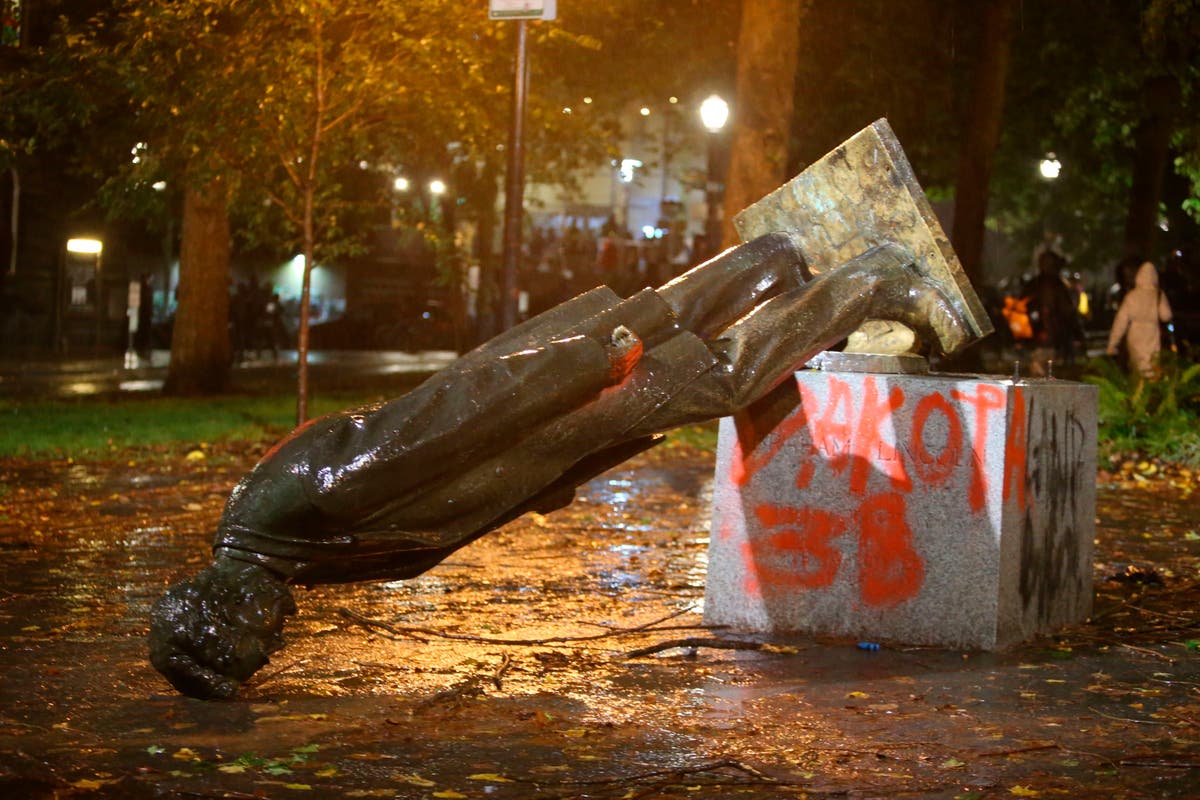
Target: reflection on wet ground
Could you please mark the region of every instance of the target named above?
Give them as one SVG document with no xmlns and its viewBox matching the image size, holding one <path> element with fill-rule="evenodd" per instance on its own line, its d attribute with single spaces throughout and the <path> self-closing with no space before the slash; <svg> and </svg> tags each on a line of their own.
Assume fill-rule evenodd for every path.
<svg viewBox="0 0 1200 800">
<path fill-rule="evenodd" d="M 688 638 L 705 637 L 759 644 L 749 636 L 701 629 L 711 463 L 702 453 L 654 451 L 588 485 L 572 507 L 548 516 L 530 515 L 479 541 L 418 580 L 299 590 L 300 614 L 288 628 L 289 644 L 235 702 L 201 703 L 174 695 L 146 662 L 144 641 L 149 607 L 168 583 L 202 566 L 215 520 L 246 459 L 162 460 L 137 472 L 127 463 L 0 462 L 0 671 L 0 787 L 6 797 L 393 797 L 411 798 L 870 797 L 1192 797 L 1200 763 L 1200 655 L 1186 643 L 1199 637 L 1195 607 L 1200 574 L 1200 508 L 1185 491 L 1165 486 L 1100 488 L 1096 622 L 998 655 L 893 646 L 866 653 L 850 641 L 798 636 L 773 639 L 769 651 L 688 646 Z M 1106 579 L 1130 563 L 1155 570 L 1161 584 Z M 677 640 L 683 645 L 629 659 L 632 650 Z"/>
</svg>

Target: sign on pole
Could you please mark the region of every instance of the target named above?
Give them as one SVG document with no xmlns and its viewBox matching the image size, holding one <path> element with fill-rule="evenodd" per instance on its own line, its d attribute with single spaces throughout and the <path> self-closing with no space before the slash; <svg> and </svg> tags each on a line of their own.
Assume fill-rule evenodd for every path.
<svg viewBox="0 0 1200 800">
<path fill-rule="evenodd" d="M 489 0 L 489 19 L 518 20 L 530 19 L 537 20 L 552 20 L 556 18 L 556 0 Z"/>
<path fill-rule="evenodd" d="M 500 322 L 505 330 L 512 327 L 517 323 L 519 290 L 517 278 L 521 256 L 524 182 L 524 121 L 528 71 L 526 52 L 526 20 L 554 20 L 556 13 L 556 0 L 489 0 L 489 17 L 493 20 L 516 20 L 516 60 L 514 72 L 513 111 L 507 156 L 503 245 L 503 260 Z"/>
</svg>

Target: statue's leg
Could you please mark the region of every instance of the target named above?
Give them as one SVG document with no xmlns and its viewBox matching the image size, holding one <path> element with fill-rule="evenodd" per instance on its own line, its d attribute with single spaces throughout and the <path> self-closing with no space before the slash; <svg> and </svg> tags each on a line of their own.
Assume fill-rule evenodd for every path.
<svg viewBox="0 0 1200 800">
<path fill-rule="evenodd" d="M 765 235 L 739 246 L 730 249 L 690 270 L 656 290 L 676 315 L 682 327 L 706 339 L 725 329 L 750 310 L 769 298 L 802 285 L 808 280 L 808 273 L 797 245 L 789 234 L 781 232 Z"/>
<path fill-rule="evenodd" d="M 721 363 L 674 397 L 632 432 L 640 435 L 733 414 L 763 396 L 817 354 L 845 338 L 867 319 L 885 319 L 905 323 L 929 342 L 938 342 L 935 330 L 966 325 L 950 301 L 931 280 L 921 277 L 912 266 L 912 256 L 900 246 L 886 245 L 874 249 L 798 287 L 767 299 L 707 342 Z"/>
</svg>

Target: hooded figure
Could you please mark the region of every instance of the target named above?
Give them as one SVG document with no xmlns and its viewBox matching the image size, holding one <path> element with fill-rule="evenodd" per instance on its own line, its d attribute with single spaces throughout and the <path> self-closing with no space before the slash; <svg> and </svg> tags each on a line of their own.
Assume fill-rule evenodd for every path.
<svg viewBox="0 0 1200 800">
<path fill-rule="evenodd" d="M 1126 294 L 1118 308 L 1108 340 L 1107 353 L 1114 356 L 1123 339 L 1127 348 L 1130 370 L 1148 379 L 1156 374 L 1156 360 L 1161 348 L 1160 324 L 1171 321 L 1173 314 L 1164 292 L 1160 291 L 1157 270 L 1151 261 L 1144 261 L 1138 269 L 1132 289 Z"/>
</svg>

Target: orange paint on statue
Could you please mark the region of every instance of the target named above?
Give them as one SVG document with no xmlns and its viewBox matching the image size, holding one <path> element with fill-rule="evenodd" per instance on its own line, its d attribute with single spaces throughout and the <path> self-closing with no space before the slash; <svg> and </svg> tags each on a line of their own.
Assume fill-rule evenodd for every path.
<svg viewBox="0 0 1200 800">
<path fill-rule="evenodd" d="M 809 425 L 808 408 L 817 408 L 819 404 L 811 389 L 797 381 L 801 401 L 796 410 L 782 421 L 759 449 L 747 456 L 743 453 L 740 439 L 735 440 L 730 476 L 734 485 L 743 486 L 758 472 L 773 460 L 776 455 L 801 431 Z M 813 470 L 810 457 L 805 464 L 810 478 Z"/>
<path fill-rule="evenodd" d="M 983 468 L 983 458 L 988 437 L 988 420 L 992 412 L 1004 409 L 1005 393 L 998 387 L 986 384 L 979 384 L 977 393 L 973 395 L 956 390 L 951 391 L 953 398 L 971 405 L 975 411 L 974 451 L 978 457 L 971 459 L 971 475 L 968 490 L 968 501 L 970 509 L 973 513 L 981 513 L 985 506 L 987 490 L 987 478 Z"/>
<path fill-rule="evenodd" d="M 1016 385 L 1015 390 L 1008 436 L 1005 447 L 1004 464 L 1003 498 L 1005 502 L 1011 499 L 1015 499 L 1019 512 L 1026 510 L 1026 427 L 1026 413 L 1022 387 Z"/>
<path fill-rule="evenodd" d="M 904 403 L 904 392 L 898 387 L 893 387 L 886 399 L 880 400 L 876 378 L 868 376 L 863 383 L 863 402 L 855 433 L 846 449 L 851 465 L 849 490 L 854 494 L 865 494 L 871 472 L 876 469 L 887 475 L 893 488 L 900 491 L 911 492 L 913 484 L 902 459 L 898 455 L 894 447 L 884 442 L 880 429 Z"/>
<path fill-rule="evenodd" d="M 924 561 L 913 547 L 913 533 L 907 522 L 905 500 L 900 494 L 891 493 L 875 495 L 865 499 L 859 511 L 860 535 L 858 551 L 858 560 L 861 597 L 867 605 L 888 608 L 916 596 L 921 590 L 925 572 Z"/>
<path fill-rule="evenodd" d="M 749 597 L 756 600 L 761 599 L 763 595 L 762 586 L 759 580 L 759 569 L 752 544 L 748 541 L 741 544 L 741 552 L 743 563 L 743 577 L 742 581 L 744 593 Z"/>
<path fill-rule="evenodd" d="M 759 575 L 771 586 L 812 589 L 827 587 L 834 582 L 842 562 L 842 553 L 831 545 L 832 540 L 845 533 L 848 526 L 844 518 L 831 512 L 813 508 L 791 508 L 763 504 L 754 509 L 759 521 L 770 532 L 748 547 L 752 552 Z"/>
</svg>

